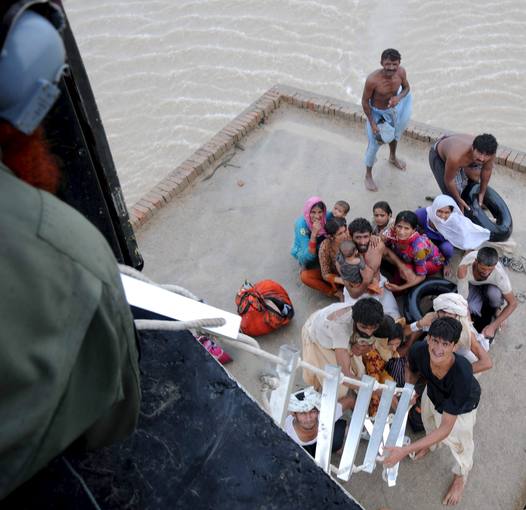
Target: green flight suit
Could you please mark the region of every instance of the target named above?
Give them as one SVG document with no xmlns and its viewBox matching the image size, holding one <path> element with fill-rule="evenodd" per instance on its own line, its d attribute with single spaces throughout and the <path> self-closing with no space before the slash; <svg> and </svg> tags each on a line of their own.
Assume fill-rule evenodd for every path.
<svg viewBox="0 0 526 510">
<path fill-rule="evenodd" d="M 103 446 L 132 433 L 137 423 L 140 400 L 138 361 L 132 317 L 125 299 L 116 261 L 110 248 L 98 230 L 78 212 L 50 194 L 31 187 L 17 178 L 0 161 L 0 499 L 37 472 L 79 437 L 88 448 Z"/>
</svg>

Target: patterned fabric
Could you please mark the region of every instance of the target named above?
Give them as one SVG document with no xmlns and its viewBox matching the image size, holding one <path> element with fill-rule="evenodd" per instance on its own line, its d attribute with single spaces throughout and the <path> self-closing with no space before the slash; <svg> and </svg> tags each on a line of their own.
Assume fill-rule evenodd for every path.
<svg viewBox="0 0 526 510">
<path fill-rule="evenodd" d="M 444 257 L 437 248 L 426 235 L 422 235 L 415 231 L 407 240 L 401 240 L 397 238 L 395 229 L 393 227 L 386 239 L 386 245 L 405 263 L 411 266 L 417 275 L 424 276 L 438 272 L 443 266 L 444 262 Z"/>
<path fill-rule="evenodd" d="M 380 383 L 384 383 L 389 380 L 394 380 L 389 374 L 386 369 L 386 363 L 382 358 L 377 349 L 373 349 L 362 356 L 365 368 L 366 374 L 374 378 Z M 373 392 L 369 407 L 369 416 L 375 416 L 377 412 L 381 396 Z"/>
<path fill-rule="evenodd" d="M 387 362 L 386 367 L 387 371 L 396 382 L 398 387 L 403 387 L 405 383 L 405 373 L 406 357 L 399 357 L 397 358 L 392 358 Z"/>
<path fill-rule="evenodd" d="M 323 279 L 328 282 L 333 283 L 336 276 L 338 276 L 338 272 L 335 264 L 338 248 L 335 242 L 330 239 L 325 239 L 320 245 L 318 254 L 321 272 Z"/>
</svg>

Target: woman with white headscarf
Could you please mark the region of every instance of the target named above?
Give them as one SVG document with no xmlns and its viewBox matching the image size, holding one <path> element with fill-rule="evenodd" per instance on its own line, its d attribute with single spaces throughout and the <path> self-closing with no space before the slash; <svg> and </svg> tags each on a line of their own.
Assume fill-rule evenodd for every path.
<svg viewBox="0 0 526 510">
<path fill-rule="evenodd" d="M 420 208 L 415 211 L 420 226 L 423 231 L 433 242 L 439 249 L 445 257 L 447 266 L 452 255 L 454 247 L 463 250 L 471 250 L 476 249 L 489 240 L 490 234 L 489 230 L 475 224 L 468 218 L 463 215 L 454 199 L 447 195 L 438 195 L 434 200 L 431 206 L 424 208 Z"/>
<path fill-rule="evenodd" d="M 459 294 L 455 293 L 445 293 L 436 297 L 433 301 L 433 307 L 434 311 L 428 313 L 415 324 L 418 329 L 427 330 L 434 320 L 441 317 L 451 317 L 457 319 L 462 325 L 462 331 L 461 336 L 455 348 L 456 353 L 465 357 L 472 363 L 473 373 L 476 374 L 487 370 L 492 367 L 492 362 L 490 357 L 487 352 L 489 348 L 489 344 L 486 339 L 479 339 L 470 319 L 468 308 L 468 304 L 465 298 Z"/>
</svg>

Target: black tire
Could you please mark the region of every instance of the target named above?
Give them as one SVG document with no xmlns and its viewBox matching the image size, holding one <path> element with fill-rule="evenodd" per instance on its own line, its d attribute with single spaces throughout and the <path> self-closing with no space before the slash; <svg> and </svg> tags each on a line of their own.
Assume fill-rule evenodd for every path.
<svg viewBox="0 0 526 510">
<path fill-rule="evenodd" d="M 423 298 L 427 296 L 437 296 L 445 293 L 456 292 L 457 288 L 456 284 L 448 280 L 440 278 L 432 278 L 423 282 L 409 291 L 406 295 L 404 308 L 406 320 L 410 323 L 414 322 L 420 319 L 423 315 L 420 305 Z"/>
<path fill-rule="evenodd" d="M 480 188 L 480 183 L 472 183 L 467 186 L 462 195 L 463 200 L 468 204 L 471 209 L 470 211 L 465 211 L 465 216 L 475 223 L 489 230 L 490 232 L 490 241 L 496 242 L 505 241 L 511 236 L 513 228 L 513 223 L 511 214 L 505 202 L 499 194 L 492 188 L 488 186 L 484 199 L 484 204 L 496 219 L 496 224 L 491 220 L 480 206 L 478 202 L 478 196 Z"/>
</svg>

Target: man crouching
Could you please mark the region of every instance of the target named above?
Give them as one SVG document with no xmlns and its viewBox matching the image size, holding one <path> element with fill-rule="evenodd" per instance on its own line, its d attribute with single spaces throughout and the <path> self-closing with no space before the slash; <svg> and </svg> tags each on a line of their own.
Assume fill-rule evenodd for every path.
<svg viewBox="0 0 526 510">
<path fill-rule="evenodd" d="M 448 317 L 435 320 L 430 327 L 427 342 L 417 342 L 410 350 L 406 367 L 406 381 L 414 384 L 420 374 L 428 381 L 422 397 L 421 407 L 423 423 L 426 431 L 426 436 L 411 444 L 403 447 L 388 447 L 384 449 L 388 455 L 384 462 L 384 467 L 392 467 L 407 455 L 415 453 L 415 460 L 423 457 L 440 443 L 446 444 L 450 449 L 455 460 L 454 477 L 442 504 L 453 506 L 460 501 L 468 474 L 472 467 L 474 450 L 473 429 L 476 419 L 476 409 L 478 405 L 481 391 L 478 382 L 473 376 L 471 364 L 463 357 L 453 352 L 462 330 L 462 325 L 458 320 Z"/>
</svg>

